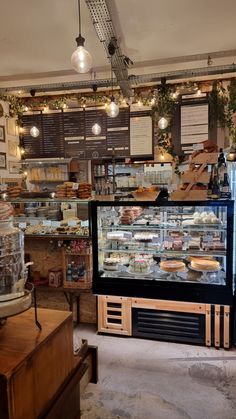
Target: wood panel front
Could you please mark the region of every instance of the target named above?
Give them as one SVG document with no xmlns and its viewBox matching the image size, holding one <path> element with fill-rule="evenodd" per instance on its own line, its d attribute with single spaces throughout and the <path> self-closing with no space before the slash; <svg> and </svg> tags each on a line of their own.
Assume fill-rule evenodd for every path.
<svg viewBox="0 0 236 419">
<path fill-rule="evenodd" d="M 5 325 L 0 330 L 0 369 L 1 381 L 5 385 L 0 397 L 3 406 L 5 396 L 5 409 L 8 413 L 4 416 L 0 415 L 1 419 L 36 419 L 41 412 L 74 367 L 73 342 L 73 330 L 72 317 L 70 313 L 40 309 L 38 311 L 38 317 L 42 327 L 42 332 L 38 330 L 34 322 L 34 309 L 30 310 L 20 315 L 8 319 Z M 6 404 L 6 393 L 7 395 L 7 407 Z"/>
</svg>

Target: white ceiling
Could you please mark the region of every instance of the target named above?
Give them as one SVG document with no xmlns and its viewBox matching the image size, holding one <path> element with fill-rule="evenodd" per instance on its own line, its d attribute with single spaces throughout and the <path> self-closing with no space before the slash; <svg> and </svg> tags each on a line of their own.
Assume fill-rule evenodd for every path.
<svg viewBox="0 0 236 419">
<path fill-rule="evenodd" d="M 109 0 L 115 31 L 123 52 L 135 62 L 134 66 L 129 72 L 133 73 L 136 65 L 138 69 L 136 73 L 142 73 L 142 66 L 147 66 L 148 62 L 163 64 L 167 68 L 173 57 L 180 57 L 179 62 L 189 61 L 188 56 L 233 50 L 236 46 L 235 42 L 236 36 L 236 0 L 230 0 L 134 0 Z M 74 75 L 79 80 L 81 76 L 72 71 L 70 61 L 70 56 L 76 46 L 75 39 L 78 34 L 77 0 L 2 0 L 0 24 L 0 82 L 11 80 L 17 81 L 26 77 L 30 78 L 42 76 L 52 72 L 67 76 Z M 82 0 L 82 34 L 86 39 L 85 46 L 91 52 L 98 79 L 103 68 L 109 64 L 103 47 L 96 35 L 87 6 Z M 233 62 L 228 58 L 229 64 Z"/>
</svg>

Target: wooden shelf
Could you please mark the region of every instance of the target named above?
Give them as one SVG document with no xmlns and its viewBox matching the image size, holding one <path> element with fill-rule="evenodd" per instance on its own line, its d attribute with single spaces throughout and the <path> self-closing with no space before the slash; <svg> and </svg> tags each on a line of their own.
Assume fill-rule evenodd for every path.
<svg viewBox="0 0 236 419">
<path fill-rule="evenodd" d="M 61 183 L 68 182 L 68 178 L 66 181 L 66 179 L 62 180 L 57 180 L 53 179 L 49 180 L 45 179 L 44 180 L 40 179 L 41 180 L 29 180 L 30 183 L 34 184 L 49 183 Z"/>
<path fill-rule="evenodd" d="M 91 240 L 91 236 L 76 235 L 72 235 L 54 234 L 28 234 L 26 233 L 24 237 L 26 238 L 30 238 L 51 239 L 57 239 L 61 240 L 62 239 L 64 240 L 69 239 L 67 240 L 76 239 L 80 239 Z"/>
<path fill-rule="evenodd" d="M 72 287 L 70 288 L 62 286 L 60 287 L 52 287 L 48 285 L 36 285 L 35 283 L 35 288 L 38 290 L 44 291 L 55 292 L 64 292 L 73 293 L 77 292 L 82 293 L 90 293 L 92 292 L 91 288 L 86 289 L 77 287 L 72 288 Z"/>
</svg>

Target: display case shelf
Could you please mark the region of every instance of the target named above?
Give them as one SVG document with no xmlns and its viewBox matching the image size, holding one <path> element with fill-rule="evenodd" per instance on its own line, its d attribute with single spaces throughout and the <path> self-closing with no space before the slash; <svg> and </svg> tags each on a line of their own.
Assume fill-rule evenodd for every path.
<svg viewBox="0 0 236 419">
<path fill-rule="evenodd" d="M 170 257 L 172 256 L 185 257 L 185 255 L 194 256 L 204 256 L 205 252 L 204 250 L 192 250 L 194 249 L 188 250 L 162 250 L 158 251 L 146 248 L 136 247 L 138 248 L 129 249 L 125 250 L 121 249 L 103 248 L 98 248 L 99 252 L 112 253 L 122 253 L 135 254 L 133 253 L 140 254 L 149 254 L 153 255 L 157 257 L 166 257 L 164 256 Z M 220 251 L 214 250 L 216 251 L 207 251 L 207 255 L 209 256 L 220 257 L 225 257 L 226 255 L 226 250 L 224 251 Z"/>
<path fill-rule="evenodd" d="M 25 237 L 26 238 L 36 238 L 53 239 L 66 240 L 83 239 L 87 240 L 91 240 L 91 236 L 81 235 L 72 235 L 56 234 L 58 233 L 52 234 L 27 234 L 26 232 Z"/>
<path fill-rule="evenodd" d="M 155 231 L 162 230 L 186 232 L 193 231 L 209 232 L 208 231 L 214 232 L 225 231 L 227 227 L 225 226 L 227 225 L 216 225 L 218 224 L 212 225 L 202 225 L 182 226 L 177 225 L 171 227 L 167 226 L 155 225 L 146 225 L 146 226 L 141 224 L 139 225 L 136 224 L 132 225 L 112 225 L 108 227 L 104 226 L 102 229 L 103 231 L 105 230 L 109 231 L 114 230 L 127 230 L 136 231 L 134 230 L 141 231 Z M 97 231 L 101 231 L 100 227 Z"/>
</svg>

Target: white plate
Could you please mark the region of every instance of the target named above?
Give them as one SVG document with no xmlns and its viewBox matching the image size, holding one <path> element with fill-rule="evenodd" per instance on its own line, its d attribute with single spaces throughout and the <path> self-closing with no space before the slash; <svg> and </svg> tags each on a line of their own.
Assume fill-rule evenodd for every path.
<svg viewBox="0 0 236 419">
<path fill-rule="evenodd" d="M 191 266 L 191 263 L 190 265 L 189 263 L 188 268 L 196 272 L 206 273 L 210 273 L 219 272 L 221 269 L 221 267 L 217 268 L 219 269 L 211 270 L 202 270 L 196 269 Z"/>
</svg>

